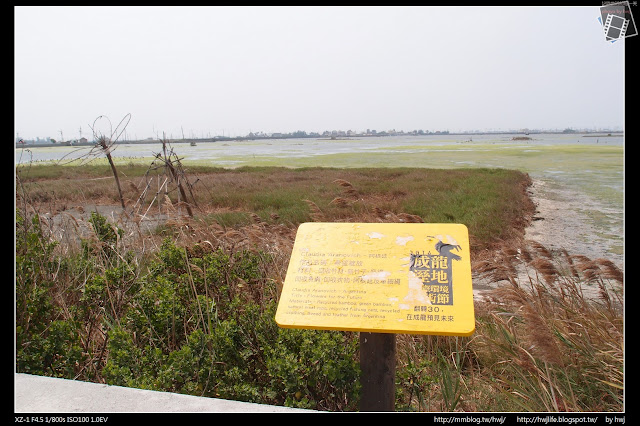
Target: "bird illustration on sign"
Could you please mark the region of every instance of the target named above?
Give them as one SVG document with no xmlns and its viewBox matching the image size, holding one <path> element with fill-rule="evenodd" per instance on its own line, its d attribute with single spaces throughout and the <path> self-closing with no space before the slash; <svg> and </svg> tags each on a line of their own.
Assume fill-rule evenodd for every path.
<svg viewBox="0 0 640 426">
<path fill-rule="evenodd" d="M 445 237 L 438 235 L 426 237 L 428 241 L 436 240 L 434 247 L 437 253 L 425 252 L 411 252 L 409 268 L 409 292 L 403 300 L 438 305 L 453 305 L 452 261 L 461 261 L 461 256 L 453 252 L 461 250 L 461 246 L 449 234 Z"/>
</svg>

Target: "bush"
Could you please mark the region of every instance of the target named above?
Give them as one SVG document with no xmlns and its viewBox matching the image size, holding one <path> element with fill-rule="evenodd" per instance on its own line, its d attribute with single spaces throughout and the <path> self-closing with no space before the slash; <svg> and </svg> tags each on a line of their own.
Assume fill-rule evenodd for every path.
<svg viewBox="0 0 640 426">
<path fill-rule="evenodd" d="M 228 253 L 219 248 L 197 245 L 187 249 L 178 247 L 171 240 L 165 240 L 139 292 L 134 299 L 120 326 L 111 332 L 108 348 L 110 356 L 104 370 L 104 378 L 111 384 L 260 403 L 327 410 L 353 408 L 357 396 L 359 369 L 356 357 L 357 341 L 349 333 L 325 332 L 279 329 L 273 320 L 277 304 L 268 294 L 274 294 L 272 281 L 266 278 L 264 264 L 270 259 L 266 254 L 247 251 Z"/>
<path fill-rule="evenodd" d="M 357 405 L 360 386 L 359 376 L 360 372 L 359 364 L 354 355 L 357 350 L 358 339 L 347 333 L 309 330 L 279 329 L 274 344 L 268 345 L 266 353 L 272 391 L 278 392 L 279 399 L 284 398 L 284 405 L 294 407 L 321 409 L 332 411 L 344 411 L 357 410 Z"/>
<path fill-rule="evenodd" d="M 77 331 L 79 326 L 75 321 L 58 319 L 61 315 L 60 308 L 53 302 L 53 293 L 55 289 L 55 274 L 57 263 L 53 253 L 57 243 L 46 238 L 41 227 L 39 216 L 35 215 L 29 220 L 18 210 L 16 216 L 16 369 L 21 372 L 35 374 L 72 378 L 83 360 L 79 337 Z"/>
</svg>

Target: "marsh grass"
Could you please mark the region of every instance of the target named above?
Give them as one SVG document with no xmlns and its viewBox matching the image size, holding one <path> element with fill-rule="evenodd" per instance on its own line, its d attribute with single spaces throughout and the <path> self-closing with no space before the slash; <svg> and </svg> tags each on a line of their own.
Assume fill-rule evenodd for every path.
<svg viewBox="0 0 640 426">
<path fill-rule="evenodd" d="M 321 217 L 328 221 L 392 221 L 399 222 L 464 223 L 469 229 L 474 244 L 481 248 L 523 236 L 525 225 L 535 210 L 525 191 L 531 182 L 528 175 L 516 171 L 499 169 L 448 170 L 399 168 L 336 169 L 326 168 L 293 169 L 272 167 L 231 169 L 197 168 L 186 170 L 197 208 L 196 215 L 210 223 L 217 222 L 227 227 L 250 224 L 250 214 L 256 214 L 263 222 L 292 226 Z M 114 204 L 120 200 L 107 167 L 94 166 L 86 170 L 82 167 L 38 165 L 20 170 L 23 185 L 33 201 L 40 204 L 48 202 L 55 213 L 91 202 L 102 204 Z M 149 171 L 142 166 L 119 167 L 125 200 L 128 207 L 136 205 L 143 187 L 160 187 L 162 175 L 156 172 L 157 183 L 149 183 Z M 177 190 L 165 192 L 172 204 L 177 205 L 181 198 Z M 164 199 L 159 199 L 151 209 L 145 208 L 140 211 L 159 212 L 163 210 Z"/>
<path fill-rule="evenodd" d="M 284 279 L 298 223 L 305 221 L 460 222 L 467 224 L 471 235 L 474 278 L 491 283 L 494 289 L 475 302 L 477 328 L 472 337 L 397 335 L 396 410 L 403 411 L 624 411 L 623 272 L 610 261 L 551 251 L 534 241 L 524 241 L 522 235 L 533 206 L 527 196 L 528 177 L 522 173 L 491 169 L 467 170 L 363 169 L 359 170 L 258 168 L 232 170 L 200 169 L 189 175 L 198 204 L 193 218 L 179 213 L 173 193 L 157 207 L 166 218 L 161 226 L 146 230 L 136 218 L 125 215 L 106 219 L 95 213 L 86 219 L 66 213 L 87 204 L 118 204 L 116 190 L 108 182 L 109 169 L 38 167 L 19 170 L 16 190 L 16 322 L 18 371 L 191 394 L 335 411 L 357 410 L 356 345 L 358 333 L 283 331 L 273 325 L 272 314 Z M 121 168 L 128 203 L 135 203 L 146 168 Z M 61 239 L 51 216 L 65 216 L 66 238 Z M 89 229 L 74 239 L 71 233 Z"/>
</svg>

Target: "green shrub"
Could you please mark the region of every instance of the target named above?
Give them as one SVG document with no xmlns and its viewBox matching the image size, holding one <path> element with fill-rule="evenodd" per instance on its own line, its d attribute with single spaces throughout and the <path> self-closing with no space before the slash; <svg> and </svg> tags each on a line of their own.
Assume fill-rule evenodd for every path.
<svg viewBox="0 0 640 426">
<path fill-rule="evenodd" d="M 267 364 L 271 378 L 271 389 L 283 398 L 286 406 L 306 408 L 320 408 L 332 411 L 342 411 L 357 410 L 358 397 L 360 386 L 360 373 L 359 364 L 355 355 L 358 345 L 358 339 L 347 333 L 311 330 L 279 329 L 274 343 L 267 348 Z"/>
<path fill-rule="evenodd" d="M 53 253 L 57 243 L 48 239 L 41 228 L 39 216 L 35 215 L 29 220 L 18 210 L 16 214 L 16 279 L 15 283 L 16 309 L 16 371 L 27 373 L 72 378 L 83 359 L 77 330 L 80 326 L 75 321 L 58 319 L 61 313 L 53 300 L 57 263 Z"/>
<path fill-rule="evenodd" d="M 45 321 L 53 315 L 53 307 L 49 292 L 54 280 L 51 271 L 53 267 L 53 251 L 58 243 L 52 241 L 48 241 L 43 234 L 40 224 L 39 216 L 34 215 L 30 221 L 18 210 L 16 214 L 16 325 L 25 333 L 31 330 L 37 332 L 42 330 L 45 326 Z"/>
<path fill-rule="evenodd" d="M 187 249 L 177 247 L 171 240 L 165 240 L 142 285 L 120 327 L 112 330 L 108 346 L 110 357 L 103 371 L 108 383 L 120 385 L 260 403 L 320 409 L 340 409 L 354 406 L 358 389 L 359 368 L 356 358 L 357 341 L 345 333 L 279 329 L 273 320 L 277 304 L 268 294 L 274 294 L 273 283 L 265 276 L 265 262 L 270 261 L 266 254 L 247 251 L 227 253 L 220 249 L 196 245 Z"/>
<path fill-rule="evenodd" d="M 79 366 L 84 361 L 80 341 L 78 337 L 78 324 L 72 321 L 57 320 L 51 322 L 45 333 L 19 333 L 19 345 L 17 351 L 17 371 L 25 373 L 65 378 L 74 378 Z"/>
</svg>

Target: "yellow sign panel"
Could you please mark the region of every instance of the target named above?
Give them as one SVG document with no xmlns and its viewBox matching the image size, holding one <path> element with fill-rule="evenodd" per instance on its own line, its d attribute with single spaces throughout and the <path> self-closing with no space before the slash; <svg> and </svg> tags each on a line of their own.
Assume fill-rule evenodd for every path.
<svg viewBox="0 0 640 426">
<path fill-rule="evenodd" d="M 275 318 L 279 327 L 357 331 L 383 333 L 400 333 L 469 336 L 475 331 L 475 325 L 468 230 L 461 224 L 393 223 L 305 223 L 299 226 Z"/>
</svg>

